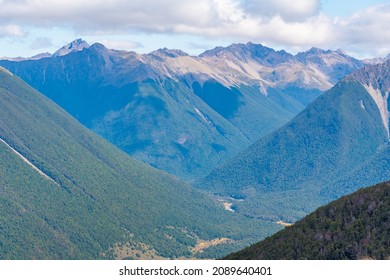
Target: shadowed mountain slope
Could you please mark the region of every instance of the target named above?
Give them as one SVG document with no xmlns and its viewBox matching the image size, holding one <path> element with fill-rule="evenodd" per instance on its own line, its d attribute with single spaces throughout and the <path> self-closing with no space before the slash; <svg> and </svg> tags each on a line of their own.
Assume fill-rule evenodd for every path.
<svg viewBox="0 0 390 280">
<path fill-rule="evenodd" d="M 213 200 L 208 196 L 190 187 L 174 177 L 131 158 L 126 154 L 88 130 L 55 104 L 4 69 L 0 68 L 0 252 L 0 259 L 87 259 L 110 258 L 165 258 L 217 256 L 236 247 L 241 247 L 259 234 L 253 229 L 259 226 L 266 228 L 262 235 L 269 234 L 270 227 L 258 221 L 252 221 L 238 214 L 225 211 L 222 204 Z M 200 242 L 221 239 L 227 241 L 214 248 L 209 248 L 212 252 L 195 250 Z"/>
<path fill-rule="evenodd" d="M 260 217 L 283 217 L 289 220 L 293 220 L 316 208 L 323 203 L 354 191 L 358 188 L 390 179 L 389 164 L 386 158 L 389 152 L 388 99 L 390 88 L 389 84 L 390 78 L 389 71 L 390 61 L 382 65 L 370 66 L 362 69 L 348 76 L 323 95 L 318 98 L 288 124 L 268 136 L 264 137 L 233 159 L 215 169 L 198 185 L 215 193 L 246 199 L 246 203 L 237 203 L 236 209 Z M 379 159 L 382 165 L 378 165 Z"/>
<path fill-rule="evenodd" d="M 186 179 L 198 178 L 206 175 L 212 168 L 235 155 L 263 136 L 282 126 L 302 110 L 308 103 L 341 78 L 341 74 L 334 72 L 342 66 L 346 73 L 363 66 L 355 60 L 340 52 L 302 54 L 298 57 L 257 44 L 235 44 L 225 48 L 218 47 L 199 56 L 191 56 L 179 50 L 160 49 L 149 54 L 111 50 L 100 44 L 89 45 L 81 40 L 77 40 L 60 49 L 57 55 L 37 60 L 11 61 L 0 61 L 1 65 L 20 77 L 61 106 L 82 123 L 108 140 L 127 153 L 153 166 Z M 312 58 L 320 54 L 319 62 Z"/>
</svg>

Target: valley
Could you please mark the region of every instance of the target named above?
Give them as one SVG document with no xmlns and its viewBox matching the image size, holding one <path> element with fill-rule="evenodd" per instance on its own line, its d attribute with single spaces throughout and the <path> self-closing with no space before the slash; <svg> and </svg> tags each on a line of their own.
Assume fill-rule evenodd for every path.
<svg viewBox="0 0 390 280">
<path fill-rule="evenodd" d="M 134 255 L 142 248 L 164 258 L 204 258 L 217 257 L 269 234 L 277 227 L 262 221 L 254 221 L 239 214 L 229 213 L 207 195 L 172 176 L 133 159 L 109 143 L 88 130 L 58 106 L 18 78 L 0 70 L 0 134 L 4 142 L 0 141 L 0 190 L 1 196 L 0 259 L 87 259 L 116 258 L 113 249 L 118 244 L 137 244 L 141 247 L 134 247 Z M 218 238 L 229 238 L 236 242 L 216 246 L 194 256 L 191 250 L 199 240 L 210 241 Z M 34 166 L 53 180 L 49 180 L 36 170 Z M 260 234 L 257 228 L 264 228 Z"/>
<path fill-rule="evenodd" d="M 378 164 L 373 158 L 379 157 L 385 159 L 388 149 L 388 123 L 384 121 L 388 109 L 378 102 L 377 96 L 386 101 L 389 92 L 387 71 L 390 66 L 388 62 L 381 65 L 369 66 L 347 76 L 327 92 L 318 98 L 290 122 L 276 131 L 264 137 L 233 159 L 218 167 L 198 183 L 198 187 L 206 189 L 216 194 L 244 198 L 245 202 L 237 206 L 237 211 L 258 218 L 271 217 L 291 222 L 329 201 L 356 190 L 358 186 L 362 187 L 384 181 L 389 178 L 388 163 L 382 161 L 383 167 L 367 166 Z M 366 85 L 371 83 L 376 95 Z M 349 174 L 355 174 L 355 178 Z M 363 109 L 361 102 L 365 105 Z"/>
<path fill-rule="evenodd" d="M 2 211 L 0 233 L 0 259 L 201 259 L 220 258 L 271 235 L 299 225 L 301 219 L 322 205 L 363 188 L 390 179 L 388 101 L 390 89 L 390 61 L 373 64 L 356 59 L 339 50 L 334 51 L 315 48 L 294 55 L 249 42 L 211 49 L 197 56 L 189 55 L 180 50 L 160 49 L 147 54 L 110 49 L 99 43 L 91 44 L 79 39 L 50 54 L 35 57 L 0 60 L 0 187 Z"/>
<path fill-rule="evenodd" d="M 84 125 L 92 130 L 130 155 L 151 165 L 188 181 L 192 181 L 204 177 L 215 167 L 233 157 L 259 139 L 284 125 L 300 112 L 313 100 L 345 75 L 364 66 L 364 64 L 340 51 L 327 51 L 315 49 L 300 53 L 295 56 L 284 51 L 276 51 L 260 44 L 234 44 L 227 47 L 216 47 L 197 56 L 191 56 L 180 50 L 160 49 L 147 54 L 109 49 L 100 43 L 90 44 L 78 38 L 52 55 L 37 59 L 0 60 L 0 64 L 54 101 Z"/>
</svg>

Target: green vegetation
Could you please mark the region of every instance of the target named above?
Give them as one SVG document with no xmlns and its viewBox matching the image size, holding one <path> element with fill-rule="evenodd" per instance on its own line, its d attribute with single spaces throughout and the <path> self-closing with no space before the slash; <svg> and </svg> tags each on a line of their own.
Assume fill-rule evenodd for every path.
<svg viewBox="0 0 390 280">
<path fill-rule="evenodd" d="M 191 256 L 191 250 L 197 239 L 206 240 L 225 237 L 236 241 L 231 245 L 227 243 L 225 249 L 245 246 L 254 239 L 262 239 L 279 227 L 268 222 L 252 220 L 241 215 L 225 211 L 220 203 L 214 201 L 207 195 L 168 175 L 130 157 L 85 128 L 52 102 L 19 79 L 0 70 L 0 138 L 57 183 L 47 179 L 27 164 L 5 144 L 0 141 L 0 259 L 92 259 L 117 257 L 113 248 L 119 244 L 146 244 L 159 256 L 169 258 Z M 258 228 L 264 228 L 259 233 Z"/>
<path fill-rule="evenodd" d="M 354 191 L 358 188 L 389 179 L 388 148 L 387 132 L 381 119 L 378 107 L 362 85 L 354 79 L 346 79 L 318 98 L 290 122 L 280 129 L 264 137 L 233 159 L 215 169 L 203 180 L 197 183 L 199 187 L 220 195 L 244 199 L 244 201 L 236 204 L 237 211 L 251 217 L 275 221 L 282 220 L 295 221 L 321 205 L 341 196 Z M 382 168 L 376 159 L 381 159 Z"/>
<path fill-rule="evenodd" d="M 118 110 L 111 110 L 106 115 L 95 119 L 91 129 L 108 140 L 127 153 L 155 167 L 187 179 L 203 176 L 217 164 L 248 146 L 250 142 L 239 130 L 221 116 L 203 104 L 199 98 L 195 98 L 187 88 L 172 80 L 168 79 L 160 83 L 150 80 L 139 83 L 137 91 L 132 95 L 132 100 L 122 106 L 125 107 Z"/>
<path fill-rule="evenodd" d="M 94 44 L 90 48 L 61 57 L 54 57 L 22 62 L 0 61 L 0 64 L 41 92 L 59 105 L 84 125 L 112 143 L 128 154 L 166 172 L 187 180 L 192 180 L 203 177 L 219 164 L 231 158 L 258 139 L 284 124 L 304 108 L 302 104 L 278 90 L 270 89 L 268 96 L 262 94 L 257 86 L 245 86 L 229 87 L 213 80 L 203 81 L 205 74 L 193 73 L 169 79 L 155 64 L 164 58 L 150 54 L 140 60 L 138 55 L 110 50 L 99 44 Z M 301 90 L 303 96 L 312 94 Z"/>
<path fill-rule="evenodd" d="M 350 195 L 341 198 L 325 206 L 321 207 L 311 214 L 289 227 L 264 240 L 241 251 L 228 255 L 225 259 L 369 259 L 390 259 L 390 181 L 368 188 L 362 189 Z"/>
</svg>

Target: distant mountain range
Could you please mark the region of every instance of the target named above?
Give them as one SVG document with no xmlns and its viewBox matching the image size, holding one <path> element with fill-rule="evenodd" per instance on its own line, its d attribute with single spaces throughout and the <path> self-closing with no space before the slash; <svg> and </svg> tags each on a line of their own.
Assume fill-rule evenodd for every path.
<svg viewBox="0 0 390 280">
<path fill-rule="evenodd" d="M 137 259 L 170 258 L 203 258 L 217 257 L 267 235 L 277 228 L 274 224 L 251 220 L 239 214 L 224 210 L 223 205 L 177 179 L 132 158 L 85 128 L 61 108 L 0 66 L 0 255 L 0 259 L 115 259 L 133 258 Z M 255 228 L 264 228 L 261 234 Z"/>
<path fill-rule="evenodd" d="M 358 188 L 390 179 L 389 144 L 389 114 L 388 100 L 390 89 L 390 60 L 383 64 L 368 66 L 349 75 L 324 94 L 318 98 L 290 122 L 278 130 L 262 138 L 250 147 L 231 160 L 223 164 L 210 173 L 207 177 L 198 183 L 200 187 L 217 194 L 246 200 L 244 202 L 236 202 L 233 206 L 238 211 L 257 218 L 293 221 L 326 202 L 354 191 Z"/>
<path fill-rule="evenodd" d="M 386 182 L 369 188 L 362 189 L 354 193 L 339 199 L 325 206 L 321 207 L 303 219 L 268 238 L 241 251 L 228 255 L 225 259 L 272 259 L 281 260 L 286 259 L 290 260 L 305 259 L 331 259 L 335 260 L 350 259 L 390 259 L 390 221 L 389 217 L 390 205 L 390 183 Z"/>
<path fill-rule="evenodd" d="M 179 50 L 160 49 L 148 54 L 138 54 L 134 52 L 111 50 L 98 43 L 89 46 L 84 40 L 78 39 L 65 46 L 49 57 L 16 61 L 2 60 L 0 65 L 17 75 L 61 106 L 81 122 L 129 154 L 148 163 L 153 166 L 186 179 L 201 178 L 217 165 L 232 157 L 255 141 L 285 124 L 301 111 L 315 98 L 334 84 L 345 75 L 365 65 L 341 51 L 325 51 L 314 48 L 295 56 L 283 51 L 277 51 L 258 44 L 234 44 L 226 48 L 218 47 L 197 56 L 191 56 Z"/>
<path fill-rule="evenodd" d="M 390 59 L 390 54 L 386 55 L 388 56 L 378 58 L 366 59 L 362 60 L 362 62 L 369 65 L 380 64 L 384 63 Z"/>
</svg>

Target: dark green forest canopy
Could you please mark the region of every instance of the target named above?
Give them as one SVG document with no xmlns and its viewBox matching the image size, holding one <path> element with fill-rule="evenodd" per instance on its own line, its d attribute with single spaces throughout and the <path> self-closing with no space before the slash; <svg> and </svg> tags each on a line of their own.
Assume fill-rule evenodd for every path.
<svg viewBox="0 0 390 280">
<path fill-rule="evenodd" d="M 228 255 L 225 259 L 326 259 L 388 259 L 390 255 L 390 182 L 385 182 L 372 187 L 362 189 L 350 195 L 341 198 L 325 206 L 321 207 L 303 219 L 270 237 L 239 252 Z"/>
</svg>

